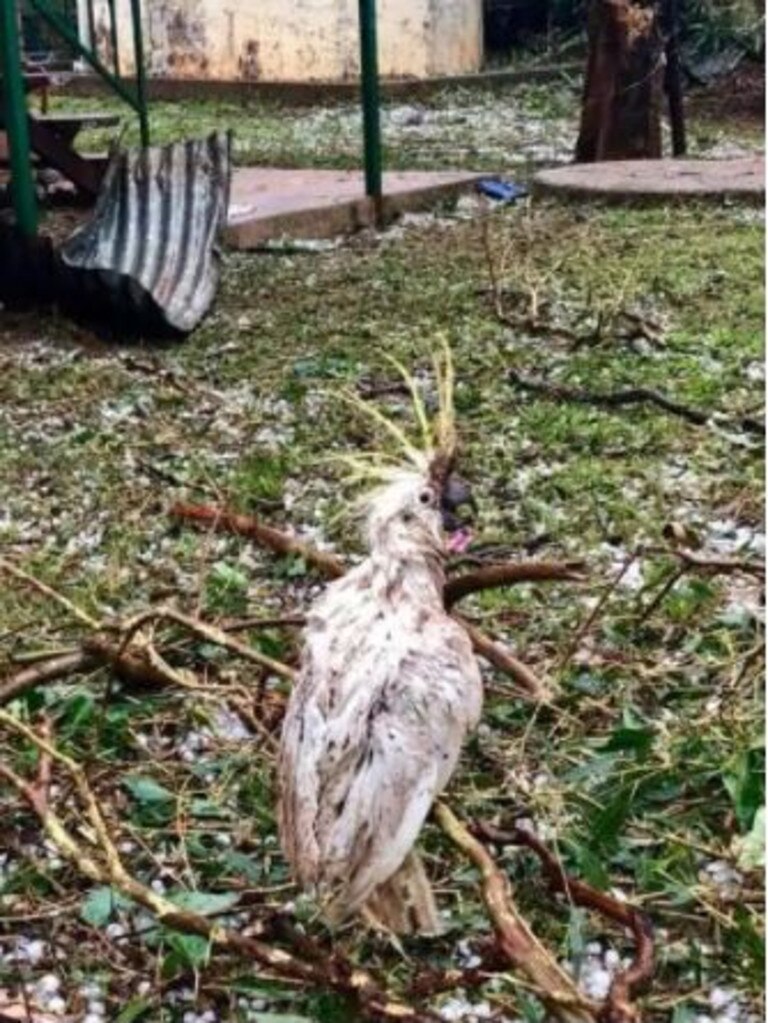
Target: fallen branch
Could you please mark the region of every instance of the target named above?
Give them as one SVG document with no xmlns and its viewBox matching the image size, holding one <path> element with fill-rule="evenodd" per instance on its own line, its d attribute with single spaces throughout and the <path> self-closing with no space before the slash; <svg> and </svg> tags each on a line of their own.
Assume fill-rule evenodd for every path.
<svg viewBox="0 0 768 1023">
<path fill-rule="evenodd" d="M 150 642 L 133 642 L 135 635 L 143 625 L 165 619 L 177 623 L 206 641 L 223 647 L 273 673 L 292 681 L 296 674 L 291 667 L 266 655 L 228 635 L 223 630 L 171 608 L 155 608 L 138 615 L 124 627 L 120 643 L 116 642 L 105 632 L 99 631 L 85 638 L 79 650 L 38 662 L 0 681 L 0 707 L 39 685 L 102 666 L 109 666 L 119 678 L 130 684 L 145 687 L 180 686 L 187 689 L 200 690 L 204 688 L 189 674 L 171 667 Z"/>
<path fill-rule="evenodd" d="M 646 553 L 662 554 L 678 558 L 688 568 L 713 574 L 736 574 L 741 573 L 751 575 L 761 580 L 765 577 L 766 566 L 763 561 L 752 561 L 715 556 L 697 552 L 685 547 L 651 547 L 645 549 Z"/>
<path fill-rule="evenodd" d="M 531 670 L 512 654 L 507 647 L 487 636 L 464 618 L 455 615 L 471 639 L 475 652 L 496 668 L 511 677 L 521 691 L 520 695 L 525 699 L 538 703 L 551 701 L 552 696 L 547 687 Z"/>
<path fill-rule="evenodd" d="M 492 564 L 453 578 L 447 581 L 445 588 L 445 603 L 448 610 L 458 601 L 471 594 L 485 590 L 529 582 L 548 581 L 584 581 L 583 562 L 579 561 L 556 562 L 536 561 L 532 561 Z"/>
<path fill-rule="evenodd" d="M 212 532 L 225 532 L 250 538 L 278 554 L 298 556 L 308 564 L 317 568 L 329 578 L 338 578 L 346 572 L 346 568 L 342 561 L 333 555 L 321 551 L 281 530 L 263 523 L 255 517 L 235 514 L 207 506 L 176 503 L 170 508 L 170 515 L 177 519 L 209 528 Z"/>
<path fill-rule="evenodd" d="M 129 623 L 126 629 L 127 640 L 122 641 L 125 648 L 132 636 L 143 626 L 149 623 L 165 620 L 177 623 L 207 642 L 217 645 L 278 675 L 291 680 L 295 678 L 295 671 L 289 666 L 236 639 L 217 627 L 185 614 L 173 608 L 163 607 L 150 609 L 140 614 Z"/>
<path fill-rule="evenodd" d="M 0 710 L 0 723 L 36 746 L 42 755 L 64 767 L 71 778 L 82 805 L 89 832 L 93 834 L 92 849 L 86 849 L 48 805 L 37 788 L 18 775 L 7 765 L 0 763 L 0 776 L 16 790 L 38 817 L 46 835 L 64 857 L 90 881 L 112 887 L 153 914 L 161 924 L 175 930 L 205 937 L 214 947 L 235 952 L 286 978 L 297 980 L 311 987 L 330 988 L 355 998 L 361 1011 L 369 1017 L 425 1023 L 437 1019 L 434 1015 L 389 998 L 370 973 L 353 965 L 337 954 L 321 962 L 307 961 L 252 937 L 241 935 L 200 914 L 182 908 L 135 879 L 125 868 L 94 793 L 81 766 L 75 761 L 7 712 Z"/>
<path fill-rule="evenodd" d="M 249 516 L 236 515 L 207 506 L 176 504 L 170 510 L 171 515 L 181 520 L 197 524 L 205 524 L 218 531 L 233 532 L 250 538 L 278 554 L 295 553 L 330 578 L 339 578 L 347 571 L 343 562 L 334 556 L 320 551 L 274 527 L 268 526 Z M 557 563 L 531 561 L 488 566 L 450 579 L 446 585 L 446 606 L 449 610 L 456 601 L 473 592 L 498 586 L 549 579 L 578 580 L 583 577 L 578 573 L 582 563 L 576 561 Z M 457 615 L 453 615 L 466 627 L 476 652 L 484 657 L 498 669 L 511 677 L 523 690 L 532 694 L 537 701 L 549 699 L 546 689 L 525 666 L 499 644 Z"/>
<path fill-rule="evenodd" d="M 79 671 L 86 671 L 98 665 L 97 657 L 83 649 L 66 655 L 58 656 L 23 669 L 0 681 L 0 706 L 7 704 L 32 688 L 74 674 Z"/>
<path fill-rule="evenodd" d="M 514 904 L 507 877 L 497 866 L 485 848 L 454 815 L 445 804 L 437 803 L 433 811 L 436 820 L 447 836 L 474 864 L 481 873 L 483 899 L 494 928 L 498 945 L 510 962 L 526 976 L 549 1011 L 563 1023 L 595 1023 L 600 1009 L 580 993 L 574 982 L 536 938 Z"/>
<path fill-rule="evenodd" d="M 515 845 L 527 847 L 537 855 L 552 889 L 565 895 L 574 905 L 593 910 L 632 932 L 636 945 L 636 958 L 629 968 L 617 974 L 612 983 L 604 1009 L 600 1012 L 600 1018 L 608 1023 L 627 1023 L 638 1018 L 638 1014 L 630 999 L 633 991 L 652 977 L 654 965 L 653 929 L 649 918 L 634 906 L 620 901 L 582 881 L 568 877 L 558 860 L 531 830 L 520 828 L 505 832 L 485 822 L 479 822 L 473 830 L 487 841 L 497 845 Z"/>
<path fill-rule="evenodd" d="M 712 419 L 717 418 L 715 414 L 684 405 L 667 397 L 658 391 L 643 387 L 635 387 L 613 392 L 594 392 L 527 377 L 513 369 L 508 372 L 508 381 L 521 390 L 559 401 L 565 401 L 612 409 L 619 408 L 634 404 L 652 404 L 695 425 L 704 426 L 709 424 Z M 765 427 L 761 421 L 753 417 L 746 417 L 737 418 L 736 423 L 745 432 L 764 435 Z"/>
</svg>

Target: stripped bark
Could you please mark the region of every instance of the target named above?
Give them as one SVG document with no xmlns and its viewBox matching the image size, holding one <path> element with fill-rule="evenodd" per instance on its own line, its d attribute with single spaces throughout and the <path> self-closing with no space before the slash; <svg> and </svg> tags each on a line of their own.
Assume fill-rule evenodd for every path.
<svg viewBox="0 0 768 1023">
<path fill-rule="evenodd" d="M 575 905 L 589 909 L 631 931 L 636 945 L 635 959 L 630 967 L 618 973 L 613 980 L 605 1005 L 600 1013 L 600 1019 L 606 1023 L 632 1023 L 638 1019 L 638 1011 L 631 1001 L 632 992 L 652 977 L 654 966 L 654 950 L 653 927 L 649 917 L 631 904 L 622 902 L 580 880 L 569 877 L 558 860 L 532 831 L 521 828 L 505 831 L 485 822 L 479 822 L 473 830 L 487 841 L 500 846 L 512 844 L 525 847 L 533 851 L 538 857 L 551 888 L 565 895 Z"/>
<path fill-rule="evenodd" d="M 455 816 L 445 804 L 437 803 L 432 812 L 438 824 L 455 845 L 470 859 L 480 872 L 483 900 L 494 928 L 498 946 L 513 966 L 520 970 L 535 987 L 537 993 L 551 1013 L 563 1023 L 595 1023 L 600 1009 L 580 993 L 574 982 L 538 940 L 515 906 L 507 877 L 498 867 L 486 849 Z"/>
</svg>

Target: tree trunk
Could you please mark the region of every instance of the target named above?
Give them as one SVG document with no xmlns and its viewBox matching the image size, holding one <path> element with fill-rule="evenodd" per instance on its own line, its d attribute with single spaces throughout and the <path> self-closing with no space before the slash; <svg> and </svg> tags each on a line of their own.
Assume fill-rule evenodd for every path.
<svg viewBox="0 0 768 1023">
<path fill-rule="evenodd" d="M 576 162 L 585 162 L 662 157 L 661 114 L 664 71 L 663 43 L 655 9 L 625 0 L 592 0 L 589 19 L 589 52 L 580 130 L 575 156 Z"/>
</svg>

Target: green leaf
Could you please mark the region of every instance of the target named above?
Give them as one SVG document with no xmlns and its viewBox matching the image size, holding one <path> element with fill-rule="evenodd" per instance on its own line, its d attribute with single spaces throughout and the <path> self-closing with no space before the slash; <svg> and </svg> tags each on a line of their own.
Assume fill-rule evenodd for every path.
<svg viewBox="0 0 768 1023">
<path fill-rule="evenodd" d="M 241 570 L 226 563 L 221 561 L 216 563 L 212 566 L 210 577 L 219 584 L 228 588 L 236 590 L 247 590 L 248 586 L 248 578 Z"/>
<path fill-rule="evenodd" d="M 741 964 L 743 968 L 756 984 L 761 983 L 765 975 L 765 936 L 758 928 L 755 921 L 747 909 L 742 906 L 735 906 L 733 914 L 734 927 L 724 930 L 724 942 Z"/>
<path fill-rule="evenodd" d="M 100 928 L 105 926 L 116 909 L 124 909 L 134 905 L 131 901 L 110 887 L 100 887 L 91 890 L 83 901 L 80 912 L 81 919 L 92 926 Z"/>
<path fill-rule="evenodd" d="M 585 845 L 571 841 L 567 843 L 569 851 L 576 865 L 578 874 L 594 887 L 605 890 L 609 887 L 610 879 L 601 858 Z"/>
<path fill-rule="evenodd" d="M 307 562 L 300 557 L 290 558 L 285 574 L 289 578 L 302 578 L 308 574 Z"/>
<path fill-rule="evenodd" d="M 189 810 L 191 816 L 198 818 L 215 819 L 226 818 L 229 814 L 226 808 L 210 799 L 201 799 L 192 799 Z M 210 763 L 205 763 L 206 773 L 210 773 Z"/>
<path fill-rule="evenodd" d="M 264 869 L 261 862 L 236 850 L 227 850 L 223 857 L 223 861 L 227 869 L 230 873 L 244 878 L 248 881 L 254 883 L 260 883 L 264 878 Z"/>
<path fill-rule="evenodd" d="M 238 902 L 239 897 L 237 893 L 211 893 L 199 891 L 180 891 L 167 894 L 168 899 L 180 908 L 186 910 L 204 915 L 218 913 L 231 908 Z"/>
<path fill-rule="evenodd" d="M 309 1017 L 292 1014 L 287 1014 L 267 1012 L 257 1012 L 252 1014 L 251 1018 L 256 1020 L 260 1023 L 312 1023 Z"/>
<path fill-rule="evenodd" d="M 124 1007 L 116 1019 L 114 1023 L 133 1023 L 148 1011 L 152 1006 L 152 1001 L 143 997 L 137 997 L 128 1002 Z"/>
<path fill-rule="evenodd" d="M 61 714 L 61 722 L 73 731 L 89 724 L 93 718 L 95 704 L 92 695 L 78 692 L 65 701 Z"/>
<path fill-rule="evenodd" d="M 129 776 L 123 780 L 123 785 L 138 802 L 144 804 L 163 803 L 172 801 L 176 798 L 170 791 L 151 778 L 140 776 Z"/>
<path fill-rule="evenodd" d="M 693 1004 L 689 1002 L 683 1002 L 677 1004 L 674 1008 L 671 1019 L 671 1023 L 692 1023 L 700 1013 L 697 1007 Z"/>
<path fill-rule="evenodd" d="M 765 867 L 765 842 L 766 810 L 764 806 L 759 808 L 755 814 L 751 830 L 747 835 L 733 842 L 737 852 L 737 861 L 739 868 L 746 871 L 759 869 Z"/>
<path fill-rule="evenodd" d="M 239 614 L 244 612 L 247 607 L 248 578 L 240 569 L 220 560 L 213 565 L 205 580 L 205 603 L 208 610 L 229 614 Z"/>
<path fill-rule="evenodd" d="M 644 759 L 652 747 L 654 736 L 653 730 L 649 728 L 620 727 L 615 729 L 606 743 L 600 748 L 600 752 L 634 752 L 639 759 Z"/>
<path fill-rule="evenodd" d="M 357 1023 L 360 1018 L 359 1005 L 354 998 L 333 992 L 321 992 L 315 995 L 310 995 L 306 1002 L 306 1010 L 311 1020 L 317 1023 Z"/>
<path fill-rule="evenodd" d="M 164 936 L 165 941 L 182 965 L 193 969 L 197 969 L 205 965 L 209 959 L 210 945 L 208 939 L 202 936 L 169 931 Z M 174 957 L 170 957 L 171 961 L 168 965 L 172 967 Z"/>
<path fill-rule="evenodd" d="M 587 921 L 587 915 L 585 910 L 575 907 L 571 907 L 566 938 L 566 942 L 570 959 L 576 961 L 582 958 L 585 952 L 586 945 Z"/>
<path fill-rule="evenodd" d="M 633 790 L 629 787 L 623 787 L 614 798 L 595 814 L 590 817 L 592 849 L 609 850 L 615 848 L 618 837 L 624 824 L 631 812 Z"/>
<path fill-rule="evenodd" d="M 743 831 L 747 831 L 751 826 L 758 809 L 763 805 L 765 800 L 764 785 L 764 757 L 761 749 L 754 747 L 735 753 L 721 768 L 722 781 L 732 801 L 737 818 Z"/>
</svg>

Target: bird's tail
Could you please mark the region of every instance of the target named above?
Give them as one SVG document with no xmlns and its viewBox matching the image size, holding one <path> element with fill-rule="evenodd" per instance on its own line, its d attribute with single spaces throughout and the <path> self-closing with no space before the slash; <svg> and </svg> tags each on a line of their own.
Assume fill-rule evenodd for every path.
<svg viewBox="0 0 768 1023">
<path fill-rule="evenodd" d="M 440 934 L 442 927 L 433 892 L 421 859 L 416 852 L 412 851 L 397 872 L 386 882 L 378 887 L 365 903 L 364 914 L 373 925 L 396 934 L 414 934 L 431 935 Z"/>
</svg>

